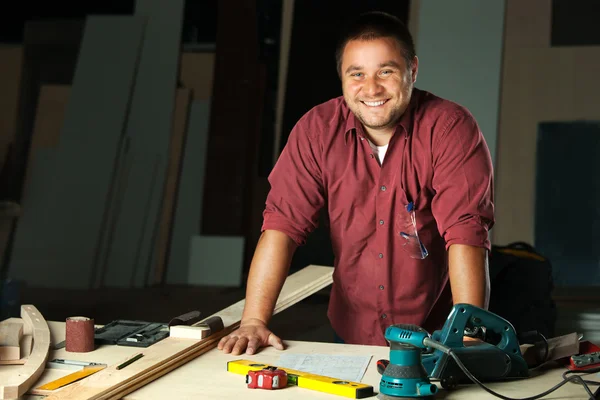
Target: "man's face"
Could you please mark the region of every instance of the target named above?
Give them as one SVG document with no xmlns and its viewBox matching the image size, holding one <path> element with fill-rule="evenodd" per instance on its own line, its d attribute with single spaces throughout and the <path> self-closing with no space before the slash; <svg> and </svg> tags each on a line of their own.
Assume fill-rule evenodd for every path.
<svg viewBox="0 0 600 400">
<path fill-rule="evenodd" d="M 354 40 L 347 43 L 342 56 L 341 71 L 343 95 L 349 107 L 366 128 L 369 133 L 393 133 L 395 125 L 408 106 L 413 86 L 417 75 L 418 61 L 415 56 L 412 68 L 408 67 L 403 55 L 400 45 L 394 38 L 385 37 L 372 40 Z"/>
</svg>

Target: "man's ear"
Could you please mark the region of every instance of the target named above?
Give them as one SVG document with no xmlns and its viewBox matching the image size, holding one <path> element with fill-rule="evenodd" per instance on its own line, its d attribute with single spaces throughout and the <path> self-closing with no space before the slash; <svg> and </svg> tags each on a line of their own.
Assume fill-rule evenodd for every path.
<svg viewBox="0 0 600 400">
<path fill-rule="evenodd" d="M 418 65 L 419 61 L 417 56 L 415 55 L 413 59 L 412 66 L 411 65 L 412 83 L 414 84 L 416 82 L 418 73 Z"/>
</svg>

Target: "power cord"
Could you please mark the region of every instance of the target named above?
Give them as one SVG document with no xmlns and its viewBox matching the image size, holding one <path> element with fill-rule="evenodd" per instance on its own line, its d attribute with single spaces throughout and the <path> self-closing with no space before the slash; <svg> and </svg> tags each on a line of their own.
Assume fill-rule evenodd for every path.
<svg viewBox="0 0 600 400">
<path fill-rule="evenodd" d="M 600 367 L 596 367 L 598 368 L 590 368 L 590 369 L 575 371 L 577 370 L 569 370 L 565 371 L 562 375 L 563 379 L 568 379 L 567 375 L 571 374 L 580 373 L 584 375 L 600 372 Z M 589 385 L 589 384 L 596 385 L 600 385 L 600 382 L 598 381 L 583 380 L 583 382 Z M 580 384 L 580 382 L 576 382 L 574 383 Z"/>
<path fill-rule="evenodd" d="M 543 344 L 544 350 L 544 354 L 541 360 L 540 360 L 536 352 L 536 360 L 538 363 L 537 365 L 532 367 L 531 369 L 534 369 L 542 365 L 548 361 L 549 353 L 549 345 L 548 341 L 544 335 L 540 332 L 536 330 L 532 331 L 525 332 L 519 335 L 519 343 L 523 344 L 524 343 L 529 343 L 533 344 L 535 349 L 535 347 L 540 342 L 536 343 L 534 339 L 537 338 L 541 338 Z"/>
<path fill-rule="evenodd" d="M 563 381 L 542 393 L 534 396 L 523 398 L 511 398 L 498 393 L 490 389 L 478 380 L 464 365 L 457 355 L 452 349 L 437 342 L 431 339 L 427 338 L 423 340 L 424 345 L 437 349 L 452 357 L 459 367 L 465 374 L 470 379 L 484 390 L 489 393 L 499 398 L 506 400 L 534 400 L 545 396 L 555 391 L 564 385 L 569 382 L 576 382 L 583 385 L 591 400 L 598 400 L 597 393 L 599 392 L 592 393 L 587 383 L 600 385 L 600 382 L 590 381 L 585 381 L 578 375 L 574 375 L 568 378 L 563 373 Z M 595 372 L 591 370 L 586 373 L 592 373 Z"/>
</svg>

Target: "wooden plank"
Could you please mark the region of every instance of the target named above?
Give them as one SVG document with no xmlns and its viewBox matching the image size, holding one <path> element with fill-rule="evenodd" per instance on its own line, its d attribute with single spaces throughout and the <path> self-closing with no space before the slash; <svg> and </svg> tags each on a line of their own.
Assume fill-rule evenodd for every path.
<svg viewBox="0 0 600 400">
<path fill-rule="evenodd" d="M 210 101 L 194 101 L 191 106 L 189 122 L 181 170 L 181 175 L 177 195 L 177 204 L 175 210 L 166 277 L 166 283 L 171 284 L 186 284 L 189 274 L 190 241 L 193 236 L 199 234 L 198 222 L 201 218 L 206 166 L 206 158 L 210 112 Z"/>
<path fill-rule="evenodd" d="M 193 92 L 189 89 L 182 88 L 177 91 L 175 103 L 175 109 L 170 147 L 169 162 L 163 197 L 161 220 L 159 226 L 159 230 L 156 242 L 156 254 L 154 268 L 154 284 L 160 284 L 164 281 L 168 259 L 168 254 L 170 241 L 176 209 L 177 193 L 180 181 L 180 172 L 186 139 L 188 117 Z"/>
<path fill-rule="evenodd" d="M 46 398 L 48 400 L 70 399 L 74 400 L 87 399 L 117 399 L 152 381 L 215 347 L 221 338 L 238 327 L 242 313 L 244 301 L 243 300 L 213 315 L 221 316 L 225 326 L 224 330 L 215 334 L 204 340 L 199 341 L 190 339 L 167 338 L 144 350 L 144 357 L 124 369 L 116 370 L 116 364 L 110 366 L 83 381 L 75 383 Z M 299 301 L 332 283 L 333 267 L 315 266 L 311 265 L 287 278 L 279 297 L 274 312 L 280 312 Z"/>
<path fill-rule="evenodd" d="M 90 16 L 87 20 L 60 140 L 54 159 L 54 164 L 39 173 L 51 189 L 36 198 L 28 197 L 23 204 L 24 213 L 19 222 L 11 263 L 11 273 L 13 278 L 22 280 L 33 286 L 72 288 L 88 287 L 92 276 L 92 270 L 99 246 L 112 181 L 116 155 L 121 145 L 122 131 L 128 111 L 130 94 L 135 73 L 145 18 L 128 16 Z M 31 219 L 35 209 L 44 217 Z M 52 274 L 44 275 L 39 272 L 51 270 Z"/>
<path fill-rule="evenodd" d="M 8 382 L 4 382 L 0 389 L 0 399 L 15 399 L 25 394 L 29 389 L 38 379 L 43 372 L 48 357 L 50 345 L 50 331 L 48 325 L 42 315 L 36 307 L 32 305 L 23 305 L 21 308 L 21 316 L 24 322 L 32 331 L 34 345 L 32 351 L 25 364 L 21 366 L 17 372 L 8 377 Z"/>
<path fill-rule="evenodd" d="M 0 322 L 0 360 L 4 361 L 7 360 L 17 360 L 21 358 L 20 342 L 23 335 L 23 322 Z"/>
<path fill-rule="evenodd" d="M 23 323 L 18 321 L 14 322 L 4 321 L 0 323 L 0 346 L 20 346 L 20 341 L 22 337 L 23 333 Z"/>
<path fill-rule="evenodd" d="M 32 333 L 27 333 L 29 334 L 23 334 L 20 343 L 21 357 L 24 358 L 28 357 L 31 353 L 33 346 L 33 337 Z"/>
<path fill-rule="evenodd" d="M 104 279 L 105 287 L 141 287 L 147 284 L 155 253 L 154 242 L 156 238 L 169 157 L 169 144 L 171 139 L 174 104 L 178 73 L 184 0 L 174 0 L 167 2 L 160 0 L 137 0 L 135 15 L 147 17 L 145 33 L 125 135 L 130 139 L 127 155 L 129 166 L 126 178 L 127 183 L 119 195 L 120 208 L 108 246 L 106 260 L 107 272 Z"/>
</svg>

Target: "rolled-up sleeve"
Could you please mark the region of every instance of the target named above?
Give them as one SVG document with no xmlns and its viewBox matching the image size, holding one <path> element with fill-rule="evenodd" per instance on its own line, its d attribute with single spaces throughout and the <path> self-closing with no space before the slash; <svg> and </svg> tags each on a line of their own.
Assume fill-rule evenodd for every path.
<svg viewBox="0 0 600 400">
<path fill-rule="evenodd" d="M 433 185 L 435 193 L 432 203 L 432 211 L 437 223 L 439 231 L 445 241 L 447 250 L 452 244 L 463 244 L 487 248 L 489 251 L 491 246 L 488 233 L 494 223 L 493 165 L 487 144 L 473 116 L 466 109 L 460 108 L 450 115 L 439 134 L 434 134 L 433 143 L 433 164 L 434 168 Z"/>
<path fill-rule="evenodd" d="M 288 140 L 269 177 L 270 189 L 263 214 L 263 220 L 262 231 L 269 230 L 277 230 L 286 234 L 299 245 L 305 244 L 307 237 L 318 225 L 319 213 L 324 204 L 324 193 L 320 160 L 322 154 L 316 133 L 309 133 L 306 127 L 306 117 L 300 120 L 291 131 Z"/>
</svg>

